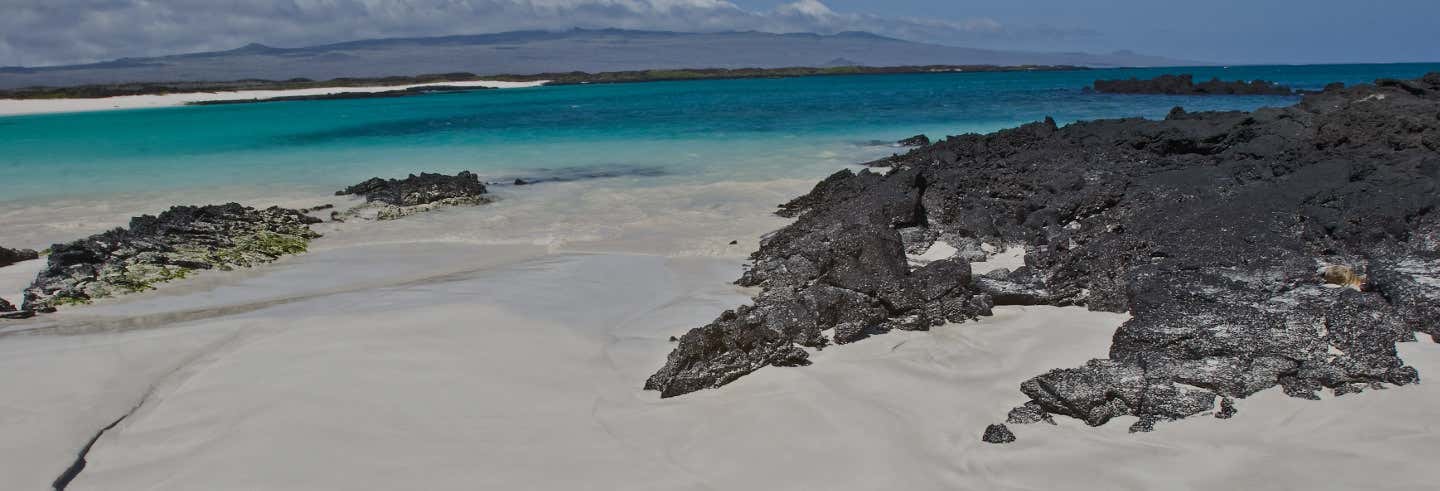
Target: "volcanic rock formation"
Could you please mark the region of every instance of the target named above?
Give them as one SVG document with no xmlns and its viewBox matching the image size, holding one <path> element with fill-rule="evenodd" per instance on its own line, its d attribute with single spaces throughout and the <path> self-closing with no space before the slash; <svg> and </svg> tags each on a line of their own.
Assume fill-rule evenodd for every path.
<svg viewBox="0 0 1440 491">
<path fill-rule="evenodd" d="M 752 304 L 725 313 L 714 322 L 687 332 L 646 387 L 669 397 L 723 385 L 762 367 L 806 365 L 809 348 L 853 342 L 894 329 L 922 330 L 989 314 L 992 305 L 1072 305 L 1133 315 L 1114 335 L 1111 351 L 1080 367 L 1055 369 L 1018 384 L 1028 402 L 1010 413 L 1009 423 L 1032 423 L 1062 414 L 1098 426 L 1120 415 L 1139 416 L 1134 431 L 1146 431 L 1157 422 L 1211 412 L 1224 419 L 1236 414 L 1235 401 L 1276 386 L 1293 397 L 1314 398 L 1321 389 L 1341 394 L 1418 382 L 1420 374 L 1398 357 L 1395 343 L 1440 337 L 1440 110 L 1440 72 L 1417 80 L 1388 80 L 1347 88 L 1334 85 L 1289 107 L 1243 112 L 1188 113 L 1177 108 L 1164 120 L 1124 119 L 1083 122 L 1060 127 L 1050 120 L 992 134 L 957 136 L 876 164 L 895 167 L 885 173 L 841 171 L 819 183 L 812 192 L 782 206 L 779 214 L 799 219 L 765 239 L 739 284 L 763 288 Z M 982 244 L 1016 244 L 1025 248 L 1025 267 L 973 276 L 967 260 L 983 253 Z M 916 268 L 906 257 L 941 240 L 959 251 Z"/>
</svg>

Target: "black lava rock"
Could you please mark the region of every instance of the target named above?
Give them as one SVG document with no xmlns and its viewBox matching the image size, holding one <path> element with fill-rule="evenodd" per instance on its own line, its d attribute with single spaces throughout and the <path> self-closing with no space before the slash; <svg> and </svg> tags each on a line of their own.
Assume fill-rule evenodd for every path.
<svg viewBox="0 0 1440 491">
<path fill-rule="evenodd" d="M 1271 95 L 1286 96 L 1296 94 L 1292 88 L 1264 80 L 1244 81 L 1222 81 L 1217 78 L 1196 84 L 1191 74 L 1172 75 L 1167 74 L 1146 80 L 1140 80 L 1135 78 L 1118 80 L 1098 80 L 1094 82 L 1094 91 L 1102 93 L 1125 94 L 1203 95 Z"/>
<path fill-rule="evenodd" d="M 377 202 L 402 207 L 410 207 L 451 200 L 475 199 L 488 193 L 486 186 L 480 181 L 478 176 L 468 171 L 463 171 L 454 176 L 427 173 L 413 174 L 404 179 L 389 179 L 373 178 L 361 183 L 336 192 L 336 195 L 354 195 L 363 196 L 369 202 Z"/>
<path fill-rule="evenodd" d="M 1014 408 L 1008 413 L 1006 422 L 1010 424 L 1031 424 L 1041 422 L 1045 422 L 1052 425 L 1057 424 L 1052 416 L 1042 407 L 1037 402 L 1031 401 L 1019 407 Z"/>
<path fill-rule="evenodd" d="M 925 146 L 931 144 L 931 141 L 927 135 L 921 134 L 897 141 L 897 144 L 901 146 L 914 147 Z"/>
<path fill-rule="evenodd" d="M 1239 412 L 1234 406 L 1234 403 L 1232 399 L 1228 397 L 1225 397 L 1221 399 L 1219 410 L 1215 413 L 1215 417 L 1219 419 L 1230 419 Z"/>
<path fill-rule="evenodd" d="M 994 444 L 1006 444 L 1016 441 L 1016 437 L 1005 424 L 992 424 L 987 427 L 982 437 L 982 441 Z"/>
<path fill-rule="evenodd" d="M 7 301 L 3 298 L 0 298 L 0 312 L 13 312 L 17 310 L 14 305 Z"/>
<path fill-rule="evenodd" d="M 855 342 L 896 329 L 922 329 L 988 314 L 991 304 L 1079 305 L 1094 310 L 1133 314 L 1114 334 L 1110 350 L 1081 367 L 1052 370 L 1019 384 L 1038 409 L 1099 425 L 1124 414 L 1155 423 L 1212 411 L 1217 404 L 1278 386 L 1291 396 L 1311 398 L 1321 389 L 1406 385 L 1420 380 L 1417 371 L 1400 359 L 1394 345 L 1422 332 L 1440 337 L 1440 156 L 1440 78 L 1440 72 L 1417 80 L 1387 81 L 1310 93 L 1293 106 L 1245 112 L 1173 112 L 1164 120 L 1125 119 L 1084 122 L 1058 127 L 1052 119 L 986 135 L 961 135 L 883 161 L 886 173 L 841 171 L 817 184 L 813 191 L 782 206 L 779 213 L 798 220 L 764 239 L 739 284 L 762 288 L 754 301 L 686 334 L 646 387 L 668 397 L 722 385 L 763 366 L 808 364 L 805 348 Z M 1026 247 L 1025 268 L 972 278 L 967 261 L 951 258 L 912 268 L 905 256 L 939 236 Z"/>
<path fill-rule="evenodd" d="M 0 247 L 0 267 L 8 266 L 19 262 L 37 259 L 39 256 L 38 252 L 28 249 L 11 249 Z"/>
<path fill-rule="evenodd" d="M 310 240 L 320 236 L 309 229 L 308 225 L 322 221 L 300 211 L 275 207 L 261 210 L 232 203 L 226 205 L 178 206 L 156 216 L 147 215 L 132 218 L 128 228 L 119 228 L 69 243 L 53 245 L 47 266 L 25 292 L 25 310 L 48 312 L 60 305 L 88 302 L 93 299 L 151 289 L 154 284 L 185 277 L 195 270 L 246 267 L 272 261 L 283 255 L 305 252 Z"/>
</svg>

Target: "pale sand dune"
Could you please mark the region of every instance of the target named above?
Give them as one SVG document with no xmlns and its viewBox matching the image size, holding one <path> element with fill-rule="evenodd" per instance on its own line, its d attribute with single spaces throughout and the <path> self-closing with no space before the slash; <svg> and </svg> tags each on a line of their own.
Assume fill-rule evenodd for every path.
<svg viewBox="0 0 1440 491">
<path fill-rule="evenodd" d="M 193 102 L 263 99 L 279 97 L 324 95 L 343 93 L 370 93 L 430 86 L 501 88 L 520 88 L 544 85 L 547 81 L 525 82 L 485 81 L 461 81 L 437 83 L 388 86 L 317 88 L 305 89 L 183 93 L 177 94 L 121 96 L 116 97 L 81 99 L 0 99 L 0 116 L 109 110 L 150 108 L 180 106 Z"/>
<path fill-rule="evenodd" d="M 591 254 L 541 256 L 487 246 L 433 244 L 332 249 L 191 293 L 163 292 L 59 314 L 53 321 L 67 334 L 0 337 L 0 385 L 7 394 L 0 439 L 0 489 L 44 489 L 91 434 L 136 404 L 150 387 L 155 389 L 137 412 L 99 440 L 73 489 L 1286 489 L 1425 489 L 1431 481 L 1425 456 L 1440 445 L 1432 415 L 1440 390 L 1429 384 L 1354 395 L 1321 403 L 1289 399 L 1273 391 L 1239 402 L 1240 415 L 1226 422 L 1206 417 L 1162 425 L 1153 434 L 1129 435 L 1126 420 L 1095 429 L 1066 419 L 1058 426 L 1016 426 L 1019 442 L 1001 447 L 979 442 L 980 431 L 1022 400 L 1017 383 L 1049 368 L 1076 365 L 1105 351 L 1122 315 L 1053 308 L 1000 309 L 995 317 L 923 333 L 894 333 L 816 353 L 811 368 L 767 368 L 722 389 L 666 400 L 638 389 L 672 346 L 666 340 L 747 299 L 729 282 L 740 274 L 740 259 Z M 383 271 L 415 261 L 414 276 L 386 287 L 338 267 L 359 261 Z M 1440 373 L 1440 345 L 1404 345 L 1405 357 L 1425 374 Z M 189 311 L 170 320 L 161 312 Z"/>
</svg>

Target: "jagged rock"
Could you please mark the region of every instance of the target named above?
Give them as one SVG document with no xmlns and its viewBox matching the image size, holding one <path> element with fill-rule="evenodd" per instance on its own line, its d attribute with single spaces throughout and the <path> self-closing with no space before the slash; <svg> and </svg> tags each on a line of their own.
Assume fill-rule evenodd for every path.
<svg viewBox="0 0 1440 491">
<path fill-rule="evenodd" d="M 897 141 L 897 144 L 901 146 L 912 147 L 925 146 L 931 144 L 931 141 L 927 135 L 921 134 Z"/>
<path fill-rule="evenodd" d="M 454 176 L 440 174 L 422 173 L 418 176 L 413 174 L 404 179 L 389 179 L 373 178 L 340 191 L 336 195 L 355 195 L 365 197 L 368 206 L 356 207 L 341 216 L 359 216 L 365 207 L 377 208 L 375 218 L 381 220 L 395 219 L 445 206 L 477 205 L 491 202 L 487 189 L 476 174 L 465 170 Z"/>
<path fill-rule="evenodd" d="M 1007 423 L 1012 424 L 1031 424 L 1041 422 L 1045 422 L 1052 425 L 1056 424 L 1051 414 L 1035 402 L 1031 401 L 1023 405 L 1012 409 L 1007 416 Z"/>
<path fill-rule="evenodd" d="M 33 250 L 27 249 L 11 249 L 0 247 L 0 267 L 8 266 L 19 262 L 37 259 L 39 257 L 39 253 Z"/>
<path fill-rule="evenodd" d="M 1223 397 L 1221 400 L 1219 410 L 1215 413 L 1215 417 L 1219 419 L 1230 419 L 1239 412 L 1234 406 L 1234 403 L 1232 399 L 1228 397 Z"/>
<path fill-rule="evenodd" d="M 0 312 L 13 312 L 17 310 L 14 305 L 7 301 L 3 298 L 0 298 Z"/>
<path fill-rule="evenodd" d="M 1165 74 L 1152 79 L 1142 80 L 1136 78 L 1117 80 L 1098 80 L 1094 82 L 1094 91 L 1102 93 L 1131 94 L 1202 95 L 1277 95 L 1284 96 L 1296 94 L 1292 88 L 1263 80 L 1245 81 L 1222 81 L 1217 78 L 1196 84 L 1191 74 L 1183 74 L 1177 75 Z"/>
<path fill-rule="evenodd" d="M 994 444 L 1004 444 L 1016 441 L 1016 437 L 1008 428 L 1005 424 L 992 424 L 987 427 L 982 437 L 982 441 Z"/>
<path fill-rule="evenodd" d="M 895 329 L 919 329 L 987 314 L 989 304 L 1083 305 L 1089 309 L 1133 314 L 1115 333 L 1109 353 L 1083 367 L 1051 371 L 1021 383 L 1022 392 L 1043 410 L 1100 425 L 1121 414 L 1156 422 L 1208 412 L 1220 403 L 1277 387 L 1296 397 L 1317 398 L 1319 390 L 1411 385 L 1420 375 L 1400 359 L 1394 345 L 1422 332 L 1440 338 L 1440 162 L 1440 83 L 1439 72 L 1420 79 L 1343 87 L 1307 94 L 1294 106 L 1245 112 L 1173 112 L 1164 120 L 1125 119 L 1082 122 L 1059 128 L 1052 119 L 993 134 L 956 136 L 884 161 L 887 173 L 841 171 L 817 184 L 813 191 L 782 206 L 779 213 L 798 220 L 765 239 L 739 284 L 762 288 L 754 303 L 689 334 L 647 386 L 669 396 L 720 385 L 768 364 L 799 358 L 800 347 L 823 347 L 827 341 L 854 342 Z M 972 277 L 965 259 L 951 258 L 911 270 L 905 255 L 940 237 L 1025 246 L 1026 268 Z"/>
<path fill-rule="evenodd" d="M 1128 433 L 1146 433 L 1154 431 L 1154 427 L 1158 420 L 1152 416 L 1147 415 L 1142 417 L 1128 428 Z"/>
<path fill-rule="evenodd" d="M 319 236 L 307 226 L 321 221 L 300 211 L 273 207 L 261 210 L 231 203 L 225 205 L 177 206 L 157 216 L 146 215 L 132 218 L 128 228 L 119 228 L 69 243 L 53 245 L 47 266 L 25 292 L 25 309 L 43 312 L 65 304 L 86 303 L 94 299 L 151 289 L 154 284 L 185 277 L 195 270 L 247 267 L 272 261 L 281 256 L 306 251 L 310 240 Z"/>
</svg>

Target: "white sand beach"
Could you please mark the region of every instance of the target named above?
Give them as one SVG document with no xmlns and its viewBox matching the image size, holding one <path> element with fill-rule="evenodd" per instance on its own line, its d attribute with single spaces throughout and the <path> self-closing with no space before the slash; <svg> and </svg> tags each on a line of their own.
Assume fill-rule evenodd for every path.
<svg viewBox="0 0 1440 491">
<path fill-rule="evenodd" d="M 1159 426 L 1153 434 L 1127 434 L 1128 418 L 1094 429 L 1072 420 L 1013 428 L 1021 440 L 1006 446 L 984 444 L 978 436 L 1024 398 L 1016 386 L 1029 376 L 1105 354 L 1112 332 L 1127 316 L 1066 308 L 1000 308 L 994 317 L 917 333 L 898 332 L 814 353 L 810 368 L 766 368 L 723 388 L 665 400 L 640 388 L 673 346 L 667 339 L 748 301 L 749 292 L 732 285 L 760 233 L 784 222 L 757 211 L 802 182 L 665 187 L 634 194 L 634 209 L 606 208 L 606 192 L 569 184 L 537 187 L 534 201 L 514 196 L 488 208 L 443 210 L 393 222 L 328 225 L 312 252 L 250 270 L 204 274 L 159 289 L 10 325 L 0 332 L 0 385 L 8 396 L 0 418 L 2 489 L 47 489 L 99 429 L 130 414 L 96 442 L 71 489 L 567 489 L 1376 489 L 1371 472 L 1386 470 L 1385 489 L 1423 489 L 1430 479 L 1424 453 L 1440 444 L 1428 407 L 1440 402 L 1440 386 L 1421 384 L 1315 403 L 1269 391 L 1237 404 L 1241 414 L 1226 422 L 1205 416 Z M 1440 344 L 1402 345 L 1404 358 L 1424 373 L 1440 372 Z M 650 210 L 642 204 L 683 195 L 694 202 L 676 209 Z M 34 272 L 38 261 L 2 269 L 8 281 Z M 722 216 L 764 216 L 710 231 Z M 1014 265 L 1016 247 L 985 266 Z M 740 247 L 727 245 L 730 236 L 749 239 Z"/>
<path fill-rule="evenodd" d="M 493 81 L 460 81 L 438 83 L 389 86 L 312 88 L 306 89 L 181 93 L 157 95 L 141 95 L 100 98 L 44 99 L 0 99 L 0 116 L 97 111 L 106 110 L 133 109 L 180 106 L 190 103 L 204 101 L 225 101 L 263 99 L 280 97 L 324 95 L 346 93 L 371 93 L 431 86 L 492 88 L 498 89 L 534 87 L 544 85 L 547 81 L 521 82 Z"/>
</svg>

